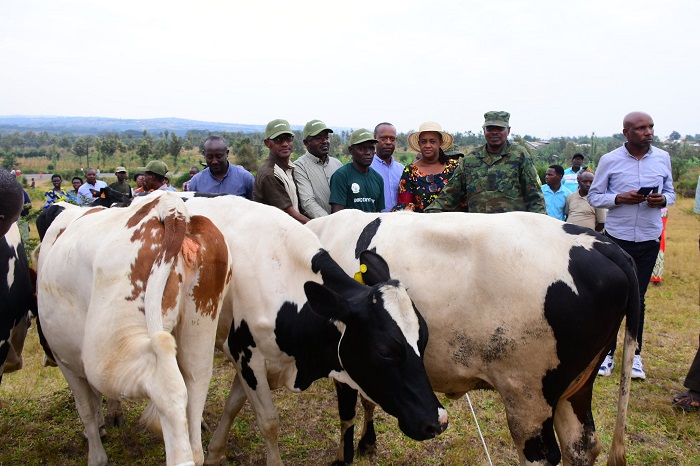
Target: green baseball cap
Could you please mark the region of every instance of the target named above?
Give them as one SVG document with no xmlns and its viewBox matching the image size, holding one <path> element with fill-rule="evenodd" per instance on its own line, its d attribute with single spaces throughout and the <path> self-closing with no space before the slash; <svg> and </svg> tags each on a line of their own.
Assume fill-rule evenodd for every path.
<svg viewBox="0 0 700 466">
<path fill-rule="evenodd" d="M 374 137 L 373 133 L 369 129 L 362 128 L 355 131 L 351 134 L 349 142 L 349 146 L 369 141 L 376 143 L 378 142 Z"/>
<path fill-rule="evenodd" d="M 138 170 L 140 173 L 151 172 L 161 176 L 165 177 L 168 172 L 168 166 L 164 162 L 156 160 L 151 160 L 153 161 L 149 161 L 145 167 L 139 167 Z"/>
<path fill-rule="evenodd" d="M 509 127 L 509 121 L 510 113 L 503 111 L 489 111 L 484 114 L 485 121 L 483 127 L 492 126 L 496 126 L 505 128 Z"/>
<path fill-rule="evenodd" d="M 264 139 L 273 139 L 283 134 L 289 134 L 294 136 L 288 121 L 283 119 L 276 119 L 271 121 L 267 124 L 264 136 Z"/>
<path fill-rule="evenodd" d="M 310 120 L 305 126 L 303 130 L 303 140 L 305 140 L 309 137 L 315 136 L 319 134 L 323 131 L 328 131 L 333 134 L 333 129 L 328 128 L 324 122 L 320 120 Z"/>
</svg>

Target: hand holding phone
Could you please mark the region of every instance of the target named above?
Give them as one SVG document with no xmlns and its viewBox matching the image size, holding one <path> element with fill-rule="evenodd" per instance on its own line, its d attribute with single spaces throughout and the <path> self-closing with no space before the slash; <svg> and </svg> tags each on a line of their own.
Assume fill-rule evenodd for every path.
<svg viewBox="0 0 700 466">
<path fill-rule="evenodd" d="M 658 186 L 653 186 L 655 187 L 641 187 L 637 192 L 637 194 L 647 196 L 652 193 L 656 193 L 658 190 Z"/>
</svg>

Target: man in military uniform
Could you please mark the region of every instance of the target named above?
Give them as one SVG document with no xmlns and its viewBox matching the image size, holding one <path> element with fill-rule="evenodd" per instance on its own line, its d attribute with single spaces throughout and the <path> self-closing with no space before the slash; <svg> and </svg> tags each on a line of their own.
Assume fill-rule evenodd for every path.
<svg viewBox="0 0 700 466">
<path fill-rule="evenodd" d="M 477 213 L 496 213 L 512 211 L 525 211 L 546 214 L 544 199 L 540 186 L 540 182 L 532 161 L 525 148 L 519 145 L 508 142 L 510 113 L 502 111 L 485 112 L 484 133 L 487 143 L 473 150 L 461 160 L 451 179 L 444 187 L 437 198 L 424 210 L 431 213 L 457 210 L 460 205 L 464 205 L 463 211 Z"/>
</svg>

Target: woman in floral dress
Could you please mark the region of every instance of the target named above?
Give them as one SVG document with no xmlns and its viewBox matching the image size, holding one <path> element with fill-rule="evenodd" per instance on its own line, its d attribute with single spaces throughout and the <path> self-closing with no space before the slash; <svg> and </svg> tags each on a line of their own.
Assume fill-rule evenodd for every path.
<svg viewBox="0 0 700 466">
<path fill-rule="evenodd" d="M 441 126 L 435 122 L 426 122 L 421 124 L 418 131 L 408 136 L 408 145 L 421 156 L 413 163 L 405 167 L 399 184 L 398 203 L 391 211 L 409 210 L 417 212 L 422 212 L 433 201 L 450 178 L 458 164 L 456 160 L 448 158 L 444 151 L 453 145 L 453 136 L 443 131 Z"/>
</svg>

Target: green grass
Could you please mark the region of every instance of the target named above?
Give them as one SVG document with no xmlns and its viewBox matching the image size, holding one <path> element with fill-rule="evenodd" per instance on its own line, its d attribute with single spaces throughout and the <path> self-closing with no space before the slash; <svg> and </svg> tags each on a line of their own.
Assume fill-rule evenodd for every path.
<svg viewBox="0 0 700 466">
<path fill-rule="evenodd" d="M 661 286 L 650 286 L 647 296 L 644 359 L 648 380 L 633 382 L 628 417 L 627 437 L 628 465 L 700 465 L 700 413 L 683 413 L 670 407 L 671 396 L 683 390 L 682 382 L 697 348 L 700 319 L 698 308 L 698 285 L 700 278 L 698 255 L 699 216 L 692 214 L 692 199 L 679 199 L 679 205 L 670 209 L 665 270 Z M 58 368 L 41 368 L 41 349 L 33 326 L 25 350 L 25 366 L 23 370 L 4 376 L 0 391 L 0 465 L 84 465 L 87 458 L 87 446 L 72 396 Z M 424 442 L 413 441 L 401 434 L 394 419 L 377 409 L 375 422 L 379 440 L 377 456 L 373 458 L 356 458 L 355 465 L 487 465 L 487 460 L 466 400 L 449 400 L 440 393 L 439 398 L 450 414 L 450 428 L 436 439 Z M 321 380 L 300 395 L 281 390 L 274 394 L 280 417 L 280 448 L 287 465 L 326 465 L 334 459 L 339 435 L 334 390 L 331 381 Z M 145 403 L 141 401 L 127 401 L 125 405 L 126 424 L 122 429 L 110 429 L 104 443 L 110 465 L 156 465 L 165 463 L 163 440 L 140 427 L 137 420 Z M 518 461 L 508 430 L 502 403 L 495 392 L 476 391 L 470 393 L 494 465 L 513 465 Z M 246 403 L 231 429 L 226 450 L 230 465 L 265 465 L 265 448 L 250 408 Z M 611 378 L 598 378 L 594 389 L 593 412 L 603 451 L 596 464 L 606 464 L 615 420 L 619 371 L 615 370 Z M 218 353 L 204 418 L 213 429 L 216 425 L 234 372 L 230 364 Z M 204 448 L 209 443 L 210 433 L 203 433 Z"/>
</svg>

